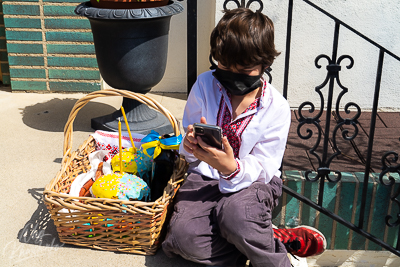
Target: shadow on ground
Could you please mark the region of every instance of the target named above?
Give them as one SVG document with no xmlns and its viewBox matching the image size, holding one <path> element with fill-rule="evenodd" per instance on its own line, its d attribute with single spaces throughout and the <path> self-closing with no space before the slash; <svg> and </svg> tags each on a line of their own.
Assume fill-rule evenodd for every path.
<svg viewBox="0 0 400 267">
<path fill-rule="evenodd" d="M 74 105 L 78 99 L 60 99 L 56 98 L 43 103 L 38 103 L 31 106 L 28 106 L 21 110 L 22 115 L 22 119 L 25 125 L 38 130 L 56 132 L 63 132 L 69 115 Z M 79 131 L 94 131 L 91 127 L 91 119 L 111 113 L 115 111 L 115 108 L 107 104 L 95 102 L 89 102 L 79 111 L 74 122 L 74 130 Z"/>
<path fill-rule="evenodd" d="M 60 241 L 55 226 L 46 207 L 42 198 L 43 194 L 44 188 L 34 188 L 32 189 L 28 189 L 28 193 L 32 195 L 32 197 L 36 199 L 38 203 L 38 207 L 34 213 L 32 214 L 31 218 L 18 233 L 17 237 L 20 242 L 30 244 L 41 246 L 52 247 L 60 247 L 66 245 Z"/>
<path fill-rule="evenodd" d="M 0 91 L 8 92 L 12 92 L 11 87 L 12 86 L 1 84 L 0 82 Z"/>
<path fill-rule="evenodd" d="M 183 100 L 187 100 L 188 95 L 186 94 L 188 93 L 178 93 L 162 92 L 151 92 L 149 93 L 155 95 L 164 96 L 169 98 L 173 98 Z"/>
</svg>

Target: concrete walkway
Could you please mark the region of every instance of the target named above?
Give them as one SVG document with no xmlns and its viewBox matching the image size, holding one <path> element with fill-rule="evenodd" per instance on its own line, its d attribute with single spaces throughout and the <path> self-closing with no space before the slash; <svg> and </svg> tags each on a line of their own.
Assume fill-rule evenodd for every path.
<svg viewBox="0 0 400 267">
<path fill-rule="evenodd" d="M 63 136 L 63 129 L 71 109 L 75 102 L 86 94 L 77 93 L 65 94 L 11 93 L 0 89 L 0 146 L 1 150 L 0 159 L 0 204 L 0 224 L 2 228 L 0 235 L 0 266 L 74 266 L 106 266 L 197 267 L 202 265 L 192 263 L 179 258 L 175 259 L 168 259 L 160 249 L 155 256 L 143 256 L 103 251 L 67 245 L 60 243 L 53 223 L 42 200 L 42 193 L 46 184 L 54 177 L 59 169 L 62 156 Z M 370 252 L 365 253 L 352 251 L 327 251 L 323 255 L 298 262 L 293 262 L 295 266 L 327 266 L 400 266 L 399 258 L 386 252 Z M 94 131 L 89 127 L 91 118 L 111 113 L 121 105 L 121 97 L 95 99 L 80 111 L 74 123 L 74 148 L 78 147 Z M 175 115 L 178 119 L 182 118 L 183 108 L 185 104 L 185 94 L 171 94 L 165 95 L 149 94 Z"/>
<path fill-rule="evenodd" d="M 195 267 L 202 266 L 180 259 L 168 259 L 160 249 L 156 256 L 143 256 L 102 251 L 66 245 L 60 243 L 53 223 L 42 200 L 42 193 L 45 187 L 56 174 L 60 168 L 63 145 L 63 129 L 74 103 L 86 94 L 56 94 L 12 93 L 0 90 L 0 125 L 0 145 L 1 149 L 0 160 L 0 204 L 0 223 L 3 227 L 0 236 L 0 266 L 62 266 L 66 267 L 87 266 L 113 266 Z M 78 147 L 94 131 L 89 127 L 91 118 L 111 113 L 121 105 L 122 98 L 115 97 L 101 99 L 92 101 L 80 111 L 74 124 L 74 147 Z M 152 94 L 152 96 L 179 118 L 186 101 L 179 99 L 185 95 L 171 95 L 167 97 Z"/>
</svg>

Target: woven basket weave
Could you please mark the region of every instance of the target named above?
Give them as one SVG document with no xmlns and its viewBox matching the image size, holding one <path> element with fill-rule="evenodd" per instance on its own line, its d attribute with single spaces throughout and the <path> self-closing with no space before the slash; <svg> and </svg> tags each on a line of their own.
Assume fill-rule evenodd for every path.
<svg viewBox="0 0 400 267">
<path fill-rule="evenodd" d="M 95 150 L 95 141 L 93 137 L 88 138 L 76 151 L 71 152 L 72 142 L 73 122 L 79 110 L 91 100 L 98 97 L 121 96 L 137 100 L 160 112 L 166 116 L 173 127 L 175 135 L 179 136 L 179 127 L 177 121 L 170 113 L 156 101 L 145 95 L 122 90 L 109 89 L 91 93 L 77 101 L 70 114 L 64 129 L 64 154 L 61 169 L 56 176 L 46 187 L 44 193 L 44 201 L 53 219 L 61 242 L 103 250 L 116 251 L 146 255 L 154 255 L 161 242 L 163 226 L 166 220 L 168 212 L 171 208 L 173 199 L 184 178 L 187 168 L 187 164 L 182 157 L 175 162 L 175 168 L 168 184 L 165 188 L 163 196 L 153 202 L 131 201 L 86 197 L 72 197 L 68 195 L 72 183 L 79 174 L 87 172 L 90 168 L 88 156 Z"/>
</svg>

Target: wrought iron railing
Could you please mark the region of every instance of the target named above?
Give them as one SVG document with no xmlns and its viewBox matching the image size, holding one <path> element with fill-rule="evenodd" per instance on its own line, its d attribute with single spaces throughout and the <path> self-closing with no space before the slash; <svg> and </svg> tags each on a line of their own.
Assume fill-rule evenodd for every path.
<svg viewBox="0 0 400 267">
<path fill-rule="evenodd" d="M 310 182 L 319 182 L 319 189 L 318 204 L 300 195 L 287 187 L 283 188 L 285 192 L 302 201 L 317 210 L 397 255 L 400 256 L 400 235 L 397 240 L 397 244 L 395 248 L 382 241 L 364 230 L 364 215 L 365 217 L 368 180 L 370 175 L 372 154 L 380 90 L 384 57 L 387 54 L 400 61 L 399 57 L 354 29 L 342 21 L 327 12 L 308 0 L 301 0 L 330 18 L 335 22 L 332 53 L 331 57 L 324 55 L 318 55 L 315 60 L 315 66 L 320 69 L 319 60 L 325 58 L 328 62 L 326 79 L 323 83 L 315 88 L 321 99 L 320 107 L 320 111 L 315 117 L 306 117 L 302 115 L 303 108 L 309 106 L 312 111 L 315 107 L 314 104 L 308 101 L 301 104 L 298 109 L 299 119 L 299 123 L 297 131 L 299 137 L 303 139 L 309 139 L 312 135 L 312 131 L 307 128 L 307 135 L 302 135 L 299 129 L 308 124 L 312 124 L 316 126 L 318 130 L 317 143 L 310 149 L 310 153 L 318 159 L 318 165 L 316 177 L 310 178 L 311 170 L 306 172 L 305 177 Z M 341 172 L 330 170 L 330 164 L 334 158 L 341 154 L 341 150 L 337 146 L 336 141 L 337 131 L 344 125 L 351 125 L 354 129 L 354 133 L 349 136 L 346 130 L 342 132 L 342 137 L 349 141 L 354 139 L 357 135 L 358 131 L 357 120 L 361 114 L 361 109 L 355 102 L 350 102 L 346 104 L 344 110 L 349 114 L 351 106 L 357 110 L 356 114 L 352 118 L 346 119 L 339 116 L 339 105 L 343 95 L 347 93 L 348 89 L 342 85 L 339 78 L 339 74 L 342 60 L 347 59 L 351 62 L 346 69 L 352 68 L 354 61 L 352 57 L 348 55 L 343 55 L 338 57 L 339 30 L 344 27 L 379 49 L 378 62 L 375 84 L 375 89 L 371 116 L 367 155 L 365 165 L 364 179 L 358 225 L 355 225 L 343 219 L 336 214 L 322 207 L 325 179 L 333 183 L 338 182 L 341 178 Z M 380 183 L 389 186 L 393 186 L 395 182 L 393 177 L 389 176 L 389 183 L 382 178 L 389 173 L 400 173 L 400 164 L 395 164 L 398 159 L 398 154 L 394 151 L 390 151 L 382 155 L 382 171 L 379 176 Z M 293 11 L 294 0 L 289 0 L 285 65 L 284 88 L 283 94 L 287 98 L 288 88 L 288 81 L 290 65 L 290 50 L 292 29 Z M 331 122 L 330 119 L 333 107 L 339 117 L 338 121 L 334 128 L 332 135 L 332 139 L 335 153 L 328 157 L 328 146 Z M 387 215 L 386 220 L 386 224 L 390 227 L 398 227 L 400 224 L 400 214 L 397 214 L 397 220 L 393 223 L 389 222 L 393 219 L 391 215 Z M 333 102 L 333 95 L 335 80 L 341 90 L 335 104 Z M 326 119 L 325 130 L 322 131 L 319 121 L 323 110 L 325 110 Z M 324 100 L 321 90 L 328 84 L 328 96 L 326 109 L 324 106 Z M 398 197 L 400 193 L 398 190 L 391 196 L 391 200 L 400 205 Z M 323 148 L 322 155 L 315 152 L 316 148 L 319 147 L 321 139 L 323 139 Z M 329 175 L 332 171 L 337 174 L 336 179 L 332 180 Z"/>
<path fill-rule="evenodd" d="M 310 1 L 306 0 L 300 0 L 296 2 L 304 2 L 334 21 L 333 47 L 331 56 L 322 54 L 315 57 L 315 66 L 321 69 L 320 60 L 328 61 L 326 79 L 320 84 L 314 88 L 320 99 L 319 110 L 315 116 L 309 118 L 303 114 L 306 107 L 311 114 L 316 110 L 315 104 L 310 101 L 303 102 L 298 109 L 298 122 L 297 133 L 300 139 L 310 139 L 314 132 L 307 127 L 305 136 L 300 130 L 312 124 L 317 130 L 316 144 L 308 151 L 317 161 L 318 165 L 315 171 L 309 170 L 305 172 L 305 177 L 308 183 L 319 182 L 318 201 L 315 202 L 286 186 L 283 187 L 283 191 L 307 205 L 393 253 L 400 257 L 400 231 L 398 231 L 397 244 L 393 247 L 365 230 L 364 220 L 366 215 L 366 204 L 368 183 L 371 173 L 371 163 L 380 91 L 383 66 L 385 55 L 389 55 L 400 63 L 400 57 L 391 52 Z M 341 154 L 341 150 L 336 141 L 337 134 L 340 129 L 343 140 L 351 141 L 356 138 L 359 130 L 357 120 L 361 114 L 361 108 L 354 102 L 345 103 L 344 110 L 348 115 L 351 110 L 356 110 L 352 118 L 343 118 L 340 114 L 339 110 L 342 97 L 348 92 L 348 88 L 342 85 L 339 76 L 342 60 L 350 62 L 345 68 L 352 69 L 355 60 L 349 55 L 338 56 L 338 48 L 340 29 L 343 27 L 355 34 L 379 49 L 373 104 L 371 115 L 367 154 L 364 164 L 365 170 L 358 224 L 358 226 L 344 219 L 333 212 L 323 207 L 325 181 L 332 183 L 338 183 L 341 179 L 343 172 L 331 169 L 331 163 Z M 197 0 L 187 0 L 188 32 L 188 92 L 195 81 L 197 70 L 196 44 L 197 40 Z M 398 164 L 398 153 L 394 151 L 387 151 L 382 157 L 382 170 L 379 176 L 380 183 L 389 187 L 394 187 L 395 179 L 389 174 L 394 173 L 400 174 L 400 164 Z M 293 14 L 294 0 L 288 0 L 288 14 L 283 93 L 284 97 L 287 98 L 288 92 Z M 248 7 L 253 4 L 258 4 L 260 12 L 264 6 L 262 0 L 226 0 L 222 8 L 227 9 L 228 3 L 235 4 L 239 7 Z M 385 216 L 386 225 L 390 227 L 400 227 L 400 213 L 394 218 L 390 215 Z M 390 197 L 391 201 L 397 204 L 400 210 L 400 186 Z M 334 97 L 335 80 L 341 91 L 334 103 Z M 333 111 L 336 115 L 336 122 L 331 135 L 331 115 Z M 326 115 L 324 130 L 320 124 L 320 117 Z M 326 107 L 324 96 L 321 91 L 327 86 L 327 96 Z M 334 153 L 330 155 L 328 150 L 329 142 L 332 142 Z M 352 134 L 347 130 L 342 130 L 345 125 L 353 128 Z M 322 150 L 316 151 L 321 145 L 322 141 Z"/>
</svg>

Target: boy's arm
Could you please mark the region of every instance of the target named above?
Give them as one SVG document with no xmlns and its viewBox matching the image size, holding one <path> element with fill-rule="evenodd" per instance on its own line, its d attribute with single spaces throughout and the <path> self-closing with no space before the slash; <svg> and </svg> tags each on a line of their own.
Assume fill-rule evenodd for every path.
<svg viewBox="0 0 400 267">
<path fill-rule="evenodd" d="M 251 151 L 251 153 L 240 159 L 236 159 L 238 164 L 238 172 L 235 173 L 233 177 L 227 177 L 221 176 L 219 187 L 222 193 L 229 193 L 238 191 L 249 186 L 254 182 L 258 180 L 267 183 L 271 180 L 274 175 L 279 177 L 280 173 L 279 168 L 280 168 L 286 145 L 287 138 L 290 125 L 290 109 L 285 107 L 276 118 L 274 121 L 280 122 L 266 129 L 264 133 Z"/>
<path fill-rule="evenodd" d="M 200 122 L 200 120 L 203 115 L 202 113 L 205 109 L 203 101 L 204 97 L 199 89 L 198 79 L 193 86 L 187 100 L 184 111 L 182 122 L 185 133 L 184 138 L 187 133 L 187 129 L 189 125 L 191 125 L 196 122 Z M 186 151 L 184 147 L 184 142 L 181 142 L 179 150 L 179 153 L 184 156 L 187 162 L 190 163 L 198 160 L 193 154 Z"/>
</svg>

